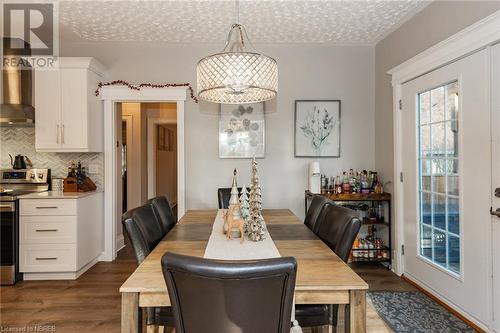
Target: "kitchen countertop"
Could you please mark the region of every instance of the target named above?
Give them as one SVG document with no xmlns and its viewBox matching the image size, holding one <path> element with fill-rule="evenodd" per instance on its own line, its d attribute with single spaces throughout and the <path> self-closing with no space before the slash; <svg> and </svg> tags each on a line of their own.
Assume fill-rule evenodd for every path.
<svg viewBox="0 0 500 333">
<path fill-rule="evenodd" d="M 54 191 L 50 191 L 34 193 L 26 194 L 17 197 L 20 199 L 77 199 L 104 192 L 98 189 L 97 191 L 83 192 L 70 192 Z"/>
</svg>

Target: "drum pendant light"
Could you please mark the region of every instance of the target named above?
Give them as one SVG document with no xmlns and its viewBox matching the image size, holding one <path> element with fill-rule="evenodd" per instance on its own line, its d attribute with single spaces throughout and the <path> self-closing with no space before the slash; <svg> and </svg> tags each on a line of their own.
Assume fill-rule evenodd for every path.
<svg viewBox="0 0 500 333">
<path fill-rule="evenodd" d="M 209 102 L 225 104 L 238 104 L 262 102 L 273 98 L 277 95 L 278 79 L 278 70 L 276 60 L 270 57 L 257 53 L 249 41 L 245 28 L 239 22 L 239 4 L 236 0 L 236 23 L 231 26 L 225 47 L 222 52 L 208 56 L 200 60 L 197 65 L 197 88 L 199 98 Z"/>
</svg>

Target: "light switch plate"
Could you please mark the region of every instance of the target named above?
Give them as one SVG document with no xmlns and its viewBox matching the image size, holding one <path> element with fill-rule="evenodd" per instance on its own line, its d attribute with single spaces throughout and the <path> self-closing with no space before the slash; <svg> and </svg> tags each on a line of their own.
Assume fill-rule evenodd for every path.
<svg viewBox="0 0 500 333">
<path fill-rule="evenodd" d="M 97 165 L 95 164 L 90 164 L 88 169 L 90 174 L 96 174 L 100 171 L 97 169 L 99 169 Z"/>
</svg>

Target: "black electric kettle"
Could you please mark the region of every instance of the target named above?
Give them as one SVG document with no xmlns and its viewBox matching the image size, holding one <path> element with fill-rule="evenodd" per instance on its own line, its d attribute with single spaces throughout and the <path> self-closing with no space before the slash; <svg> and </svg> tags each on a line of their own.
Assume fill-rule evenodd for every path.
<svg viewBox="0 0 500 333">
<path fill-rule="evenodd" d="M 26 156 L 18 154 L 13 159 L 12 155 L 9 154 L 11 162 L 12 168 L 15 169 L 25 169 L 28 167 L 27 166 L 26 162 L 28 162 L 28 164 L 31 168 L 32 164 L 32 163 L 30 159 Z M 26 161 L 25 160 L 26 157 Z"/>
</svg>

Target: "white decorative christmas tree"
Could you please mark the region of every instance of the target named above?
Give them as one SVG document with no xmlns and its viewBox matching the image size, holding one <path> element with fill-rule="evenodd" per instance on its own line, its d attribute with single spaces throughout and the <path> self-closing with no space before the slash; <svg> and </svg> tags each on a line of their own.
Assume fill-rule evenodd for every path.
<svg viewBox="0 0 500 333">
<path fill-rule="evenodd" d="M 250 196 L 249 200 L 250 208 L 250 216 L 247 225 L 246 231 L 249 239 L 253 241 L 262 241 L 265 237 L 265 231 L 264 220 L 262 216 L 262 197 L 258 174 L 257 165 L 255 158 L 253 158 L 252 162 L 251 173 L 251 177 Z"/>
<path fill-rule="evenodd" d="M 231 192 L 231 194 L 229 202 L 229 206 L 234 205 L 238 205 L 238 207 L 240 203 L 239 198 L 239 194 L 237 186 L 237 178 L 236 180 L 237 171 L 238 170 L 234 169 L 233 176 Z M 235 209 L 233 215 L 234 219 L 241 218 L 242 218 L 240 209 Z"/>
<path fill-rule="evenodd" d="M 250 215 L 250 210 L 248 193 L 247 189 L 245 185 L 244 184 L 241 190 L 239 199 L 241 215 L 245 221 L 247 221 Z"/>
</svg>

